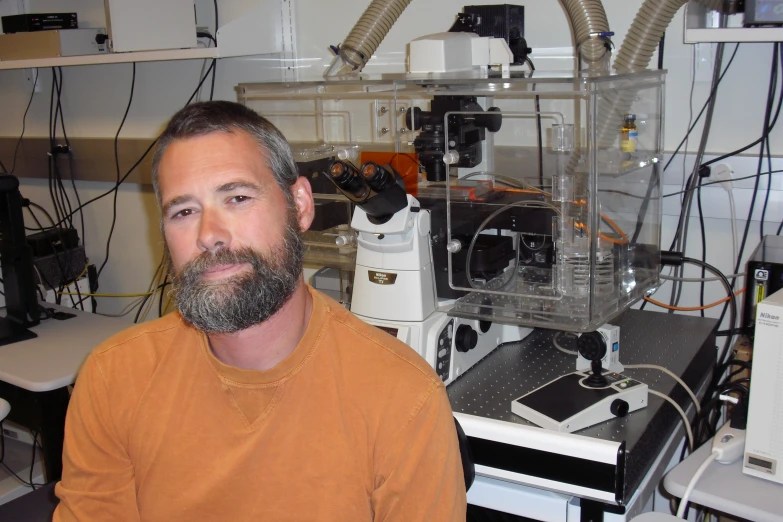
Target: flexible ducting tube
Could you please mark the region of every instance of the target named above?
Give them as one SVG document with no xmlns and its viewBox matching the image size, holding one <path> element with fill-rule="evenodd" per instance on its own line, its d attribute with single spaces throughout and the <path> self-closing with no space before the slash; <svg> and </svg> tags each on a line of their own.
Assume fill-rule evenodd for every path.
<svg viewBox="0 0 783 522">
<path fill-rule="evenodd" d="M 614 67 L 618 73 L 623 73 L 647 69 L 661 38 L 677 11 L 685 4 L 688 0 L 645 0 L 634 20 L 614 62 Z M 617 92 L 609 93 L 599 101 L 598 114 L 598 148 L 607 148 L 612 146 L 617 136 L 625 114 L 629 111 L 636 93 L 631 90 L 624 90 Z M 724 13 L 733 12 L 736 3 L 723 0 L 696 0 L 706 7 Z"/>
<path fill-rule="evenodd" d="M 609 26 L 601 0 L 561 0 L 567 12 L 574 35 L 577 50 L 581 62 L 589 68 L 608 68 L 607 58 L 610 51 Z"/>
<path fill-rule="evenodd" d="M 411 0 L 373 0 L 364 12 L 347 37 L 340 46 L 338 52 L 327 71 L 324 73 L 324 77 L 338 76 L 361 72 L 367 62 L 372 56 L 389 31 Z"/>
</svg>

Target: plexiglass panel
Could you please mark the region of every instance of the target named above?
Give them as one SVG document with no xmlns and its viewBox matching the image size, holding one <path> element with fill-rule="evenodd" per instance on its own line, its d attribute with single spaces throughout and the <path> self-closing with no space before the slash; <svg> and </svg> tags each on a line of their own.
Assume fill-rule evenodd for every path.
<svg viewBox="0 0 783 522">
<path fill-rule="evenodd" d="M 323 205 L 323 213 L 333 212 L 337 192 L 323 173 L 333 157 L 360 165 L 367 161 L 391 165 L 405 182 L 406 190 L 431 212 L 433 261 L 439 301 L 451 314 L 499 322 L 580 331 L 595 330 L 658 285 L 661 211 L 660 177 L 662 150 L 663 72 L 647 71 L 639 73 L 598 77 L 536 74 L 502 79 L 455 76 L 424 77 L 396 76 L 289 84 L 243 84 L 238 87 L 239 99 L 275 123 L 292 143 L 302 172 L 333 206 Z M 333 216 L 322 216 L 324 234 L 350 239 L 344 228 L 335 229 Z M 335 252 L 350 252 L 350 244 Z"/>
</svg>

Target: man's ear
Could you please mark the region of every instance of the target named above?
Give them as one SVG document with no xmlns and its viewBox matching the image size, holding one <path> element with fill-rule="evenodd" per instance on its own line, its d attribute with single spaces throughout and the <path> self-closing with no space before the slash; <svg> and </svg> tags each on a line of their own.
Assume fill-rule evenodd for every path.
<svg viewBox="0 0 783 522">
<path fill-rule="evenodd" d="M 297 209 L 300 232 L 303 232 L 309 229 L 314 219 L 315 206 L 311 186 L 307 178 L 300 176 L 294 184 L 290 188 L 293 199 Z"/>
</svg>

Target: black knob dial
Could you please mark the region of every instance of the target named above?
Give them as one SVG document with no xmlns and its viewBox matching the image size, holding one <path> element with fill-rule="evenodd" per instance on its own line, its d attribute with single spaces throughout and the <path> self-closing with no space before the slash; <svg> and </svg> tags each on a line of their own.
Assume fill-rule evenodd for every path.
<svg viewBox="0 0 783 522">
<path fill-rule="evenodd" d="M 422 112 L 421 108 L 417 107 L 411 107 L 406 112 L 405 119 L 406 125 L 409 130 L 419 130 L 422 124 L 421 120 Z"/>
<path fill-rule="evenodd" d="M 455 345 L 458 351 L 464 353 L 476 347 L 478 335 L 473 328 L 468 325 L 460 325 L 457 330 L 455 341 Z"/>
<path fill-rule="evenodd" d="M 475 116 L 476 124 L 485 128 L 491 132 L 496 132 L 500 130 L 502 123 L 502 116 L 500 108 L 496 107 L 490 107 L 485 114 Z"/>
<path fill-rule="evenodd" d="M 617 417 L 624 417 L 628 414 L 629 410 L 629 404 L 625 401 L 621 399 L 615 399 L 610 406 L 610 412 Z"/>
<path fill-rule="evenodd" d="M 579 353 L 586 359 L 590 361 L 597 360 L 601 360 L 605 355 L 607 351 L 606 343 L 602 335 L 598 332 L 589 332 L 583 334 L 578 338 L 577 343 Z"/>
</svg>

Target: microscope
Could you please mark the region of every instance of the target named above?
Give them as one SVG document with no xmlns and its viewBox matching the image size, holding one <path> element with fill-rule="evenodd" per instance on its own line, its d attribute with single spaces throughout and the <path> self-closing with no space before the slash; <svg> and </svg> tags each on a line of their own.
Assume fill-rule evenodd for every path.
<svg viewBox="0 0 783 522">
<path fill-rule="evenodd" d="M 431 213 L 413 196 L 406 194 L 402 178 L 389 164 L 381 165 L 368 161 L 358 168 L 348 161 L 337 159 L 331 162 L 326 175 L 349 200 L 357 204 L 350 225 L 357 233 L 357 251 L 351 311 L 365 321 L 383 330 L 409 345 L 431 365 L 445 383 L 449 383 L 501 344 L 521 340 L 530 330 L 524 328 L 470 319 L 448 316 L 449 300 L 438 299 L 433 262 L 431 228 Z"/>
</svg>

